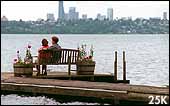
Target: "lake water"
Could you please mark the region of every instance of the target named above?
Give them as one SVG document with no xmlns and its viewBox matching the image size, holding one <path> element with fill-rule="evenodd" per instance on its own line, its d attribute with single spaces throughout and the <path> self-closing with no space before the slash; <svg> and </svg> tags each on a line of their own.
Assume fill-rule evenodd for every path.
<svg viewBox="0 0 170 106">
<path fill-rule="evenodd" d="M 125 51 L 126 57 L 126 62 L 127 78 L 130 82 L 132 84 L 140 85 L 138 84 L 147 85 L 162 86 L 169 85 L 169 34 L 156 34 L 152 35 L 148 34 L 142 35 L 135 34 L 127 35 L 126 34 L 120 35 L 115 34 L 115 35 L 105 35 L 101 34 L 95 35 L 86 34 L 88 35 L 73 34 L 75 35 L 67 34 L 59 34 L 58 36 L 60 41 L 59 42 L 62 48 L 66 48 L 77 49 L 78 45 L 86 44 L 88 50 L 92 44 L 94 48 L 94 59 L 96 63 L 95 73 L 100 73 L 113 74 L 114 70 L 113 71 L 114 53 L 116 51 L 118 51 L 118 79 L 123 79 L 122 70 L 122 57 L 123 51 Z M 22 57 L 24 59 L 26 49 L 28 42 L 32 46 L 31 51 L 32 55 L 37 55 L 37 51 L 41 45 L 41 41 L 43 38 L 47 38 L 51 46 L 51 37 L 55 35 L 39 34 L 1 34 L 1 72 L 12 72 L 13 68 L 12 66 L 14 58 L 16 58 L 17 50 L 19 50 Z M 57 67 L 58 71 L 67 71 L 67 66 L 62 66 L 48 66 L 48 69 L 54 72 Z M 7 98 L 21 98 L 16 95 L 11 95 L 5 96 L 1 96 L 1 101 Z M 45 98 L 49 99 L 45 97 L 36 97 L 36 99 L 41 100 Z M 43 104 L 53 103 L 54 102 L 48 102 Z M 36 102 L 35 98 L 31 99 Z M 1 102 L 5 104 L 8 102 Z M 71 67 L 75 69 L 75 66 Z M 79 104 L 76 101 L 75 104 Z M 53 104 L 58 104 L 56 102 Z M 19 99 L 21 100 L 25 98 Z"/>
</svg>

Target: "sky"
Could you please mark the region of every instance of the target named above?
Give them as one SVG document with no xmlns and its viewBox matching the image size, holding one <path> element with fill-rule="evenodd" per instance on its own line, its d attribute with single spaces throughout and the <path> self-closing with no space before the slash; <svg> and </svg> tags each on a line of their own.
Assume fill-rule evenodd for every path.
<svg viewBox="0 0 170 106">
<path fill-rule="evenodd" d="M 95 19 L 98 13 L 102 14 L 103 15 L 107 15 L 107 8 L 113 8 L 113 18 L 115 19 L 116 17 L 120 18 L 125 17 L 132 17 L 132 19 L 140 18 L 144 18 L 148 19 L 151 17 L 158 17 L 163 18 L 163 12 L 167 12 L 167 16 L 169 20 L 169 1 L 64 1 L 64 9 L 65 13 L 68 13 L 69 9 L 69 7 L 76 7 L 76 11 L 79 12 L 79 17 L 81 18 L 83 14 L 87 14 L 87 17 Z M 1 17 L 5 16 L 10 20 L 17 20 L 21 19 L 25 21 L 32 20 L 37 20 L 38 18 L 47 19 L 47 13 L 53 13 L 56 20 L 58 17 L 58 1 L 1 1 Z"/>
</svg>

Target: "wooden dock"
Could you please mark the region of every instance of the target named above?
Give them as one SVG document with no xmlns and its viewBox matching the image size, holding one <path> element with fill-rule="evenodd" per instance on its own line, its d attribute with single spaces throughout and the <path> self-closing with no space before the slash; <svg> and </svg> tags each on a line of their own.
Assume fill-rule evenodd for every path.
<svg viewBox="0 0 170 106">
<path fill-rule="evenodd" d="M 102 74 L 86 75 L 77 75 L 76 72 L 71 72 L 71 76 L 70 74 L 69 76 L 67 72 L 48 72 L 48 75 L 47 76 L 43 75 L 38 76 L 34 75 L 33 74 L 32 78 L 47 79 L 54 79 L 69 80 L 73 80 L 86 81 L 97 82 L 101 82 L 116 83 L 130 83 L 130 80 L 114 80 L 114 76 L 110 74 Z"/>
<path fill-rule="evenodd" d="M 144 102 L 142 103 L 147 104 L 152 100 L 148 97 L 150 96 L 154 96 L 152 97 L 160 96 L 164 97 L 168 105 L 169 103 L 169 87 L 158 87 L 150 86 L 134 85 L 122 83 L 116 83 L 96 82 L 85 81 L 71 80 L 64 80 L 56 79 L 42 78 L 43 76 L 40 76 L 41 78 L 33 77 L 34 78 L 22 77 L 14 77 L 13 73 L 2 73 L 1 71 L 1 90 L 4 91 L 14 91 L 36 93 L 45 94 L 64 95 L 75 96 L 88 97 L 92 97 L 104 99 L 109 99 L 115 102 L 113 103 L 116 104 L 121 104 L 122 101 L 132 101 L 137 103 L 138 102 Z M 50 78 L 54 77 L 53 73 Z"/>
</svg>

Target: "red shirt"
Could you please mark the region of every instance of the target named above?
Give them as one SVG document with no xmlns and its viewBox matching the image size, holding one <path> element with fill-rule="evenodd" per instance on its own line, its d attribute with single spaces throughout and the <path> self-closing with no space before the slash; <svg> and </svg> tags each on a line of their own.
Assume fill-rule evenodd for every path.
<svg viewBox="0 0 170 106">
<path fill-rule="evenodd" d="M 41 49 L 40 47 L 38 51 L 44 49 L 46 49 L 50 46 L 42 46 Z"/>
<path fill-rule="evenodd" d="M 45 54 L 39 53 L 39 57 L 42 58 L 49 58 L 51 55 L 49 53 Z M 39 51 L 43 49 L 46 49 L 50 46 L 41 46 L 43 47 L 39 48 L 38 52 Z"/>
</svg>

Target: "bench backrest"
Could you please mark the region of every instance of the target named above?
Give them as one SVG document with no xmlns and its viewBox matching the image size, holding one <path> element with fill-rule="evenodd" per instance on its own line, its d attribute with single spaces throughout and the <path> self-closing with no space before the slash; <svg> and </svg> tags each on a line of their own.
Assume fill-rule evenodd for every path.
<svg viewBox="0 0 170 106">
<path fill-rule="evenodd" d="M 60 50 L 41 50 L 39 51 L 38 60 L 38 64 L 42 64 L 47 65 L 48 63 L 48 65 L 52 64 L 50 65 L 61 64 L 69 64 L 69 60 L 68 60 L 70 56 L 70 64 L 76 64 L 77 60 L 78 61 L 80 54 L 79 50 L 73 49 L 62 49 Z"/>
</svg>

